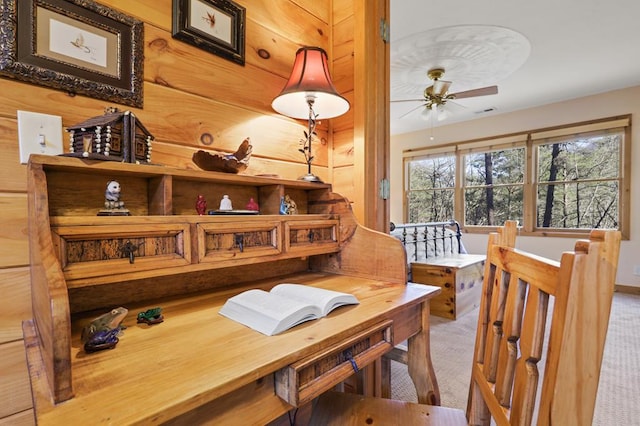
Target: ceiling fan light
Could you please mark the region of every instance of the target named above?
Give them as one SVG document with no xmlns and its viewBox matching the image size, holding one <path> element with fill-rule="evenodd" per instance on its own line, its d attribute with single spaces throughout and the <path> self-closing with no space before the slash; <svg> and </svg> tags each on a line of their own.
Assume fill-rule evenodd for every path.
<svg viewBox="0 0 640 426">
<path fill-rule="evenodd" d="M 425 121 L 429 121 L 431 119 L 432 111 L 431 107 L 427 106 L 426 106 L 420 114 L 421 119 Z M 435 107 L 435 103 L 433 106 Z"/>
<path fill-rule="evenodd" d="M 439 104 L 436 109 L 437 115 L 437 119 L 438 121 L 442 121 L 446 120 L 449 116 L 450 115 L 448 110 L 446 109 L 444 104 Z"/>
</svg>

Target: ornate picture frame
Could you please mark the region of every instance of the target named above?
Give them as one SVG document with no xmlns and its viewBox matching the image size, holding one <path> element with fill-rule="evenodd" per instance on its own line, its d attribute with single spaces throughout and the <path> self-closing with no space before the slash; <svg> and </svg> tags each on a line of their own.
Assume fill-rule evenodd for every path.
<svg viewBox="0 0 640 426">
<path fill-rule="evenodd" d="M 173 0 L 173 13 L 172 34 L 173 38 L 183 41 L 244 66 L 245 60 L 245 8 L 229 0 Z"/>
<path fill-rule="evenodd" d="M 0 76 L 12 78 L 65 91 L 72 95 L 79 94 L 141 108 L 143 104 L 143 65 L 144 59 L 143 22 L 89 0 L 2 0 L 3 12 L 0 24 L 4 30 L 0 32 Z"/>
</svg>

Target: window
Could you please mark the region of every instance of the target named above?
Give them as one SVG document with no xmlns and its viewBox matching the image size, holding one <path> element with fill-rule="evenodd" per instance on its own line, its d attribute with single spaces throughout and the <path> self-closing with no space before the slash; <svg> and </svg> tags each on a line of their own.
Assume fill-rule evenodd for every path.
<svg viewBox="0 0 640 426">
<path fill-rule="evenodd" d="M 445 154 L 411 161 L 408 166 L 409 183 L 408 198 L 408 215 L 410 223 L 419 223 L 450 220 L 454 215 L 455 171 L 455 156 L 451 154 Z"/>
<path fill-rule="evenodd" d="M 468 154 L 464 156 L 465 173 L 463 186 L 464 191 L 465 225 L 482 225 L 497 226 L 502 224 L 507 220 L 518 220 L 521 224 L 523 221 L 525 147 L 514 148 Z"/>
<path fill-rule="evenodd" d="M 507 220 L 518 220 L 525 234 L 568 235 L 585 234 L 592 228 L 617 228 L 628 236 L 629 222 L 629 205 L 630 165 L 625 154 L 630 148 L 630 117 L 624 116 L 468 142 L 405 153 L 407 200 L 406 219 L 411 223 L 449 220 L 453 218 L 464 225 L 468 232 L 485 231 L 490 227 L 501 225 Z"/>
<path fill-rule="evenodd" d="M 603 228 L 618 228 L 619 216 L 621 165 L 622 142 L 625 134 L 619 130 L 606 133 L 599 132 L 571 138 L 563 138 L 537 145 L 538 169 L 536 226 L 544 228 L 576 228 L 580 229 Z"/>
</svg>

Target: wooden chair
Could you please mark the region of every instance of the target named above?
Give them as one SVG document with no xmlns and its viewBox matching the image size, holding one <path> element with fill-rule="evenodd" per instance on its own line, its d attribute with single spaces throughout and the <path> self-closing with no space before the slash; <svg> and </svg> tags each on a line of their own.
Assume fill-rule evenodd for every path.
<svg viewBox="0 0 640 426">
<path fill-rule="evenodd" d="M 475 345 L 468 404 L 466 414 L 461 410 L 329 391 L 319 398 L 313 412 L 311 424 L 324 425 L 374 425 L 401 424 L 490 425 L 492 418 L 496 425 L 590 425 L 592 421 L 617 267 L 620 239 L 619 231 L 593 230 L 589 240 L 577 240 L 574 252 L 567 252 L 556 262 L 515 249 L 516 222 L 507 222 L 505 226 L 489 236 L 485 275 Z"/>
</svg>

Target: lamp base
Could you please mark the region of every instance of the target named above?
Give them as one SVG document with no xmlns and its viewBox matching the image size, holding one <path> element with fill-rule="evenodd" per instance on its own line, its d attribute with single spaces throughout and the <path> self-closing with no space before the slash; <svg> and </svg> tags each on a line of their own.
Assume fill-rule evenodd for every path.
<svg viewBox="0 0 640 426">
<path fill-rule="evenodd" d="M 303 180 L 309 182 L 324 183 L 319 177 L 311 173 L 308 173 L 298 178 L 299 180 Z"/>
</svg>

